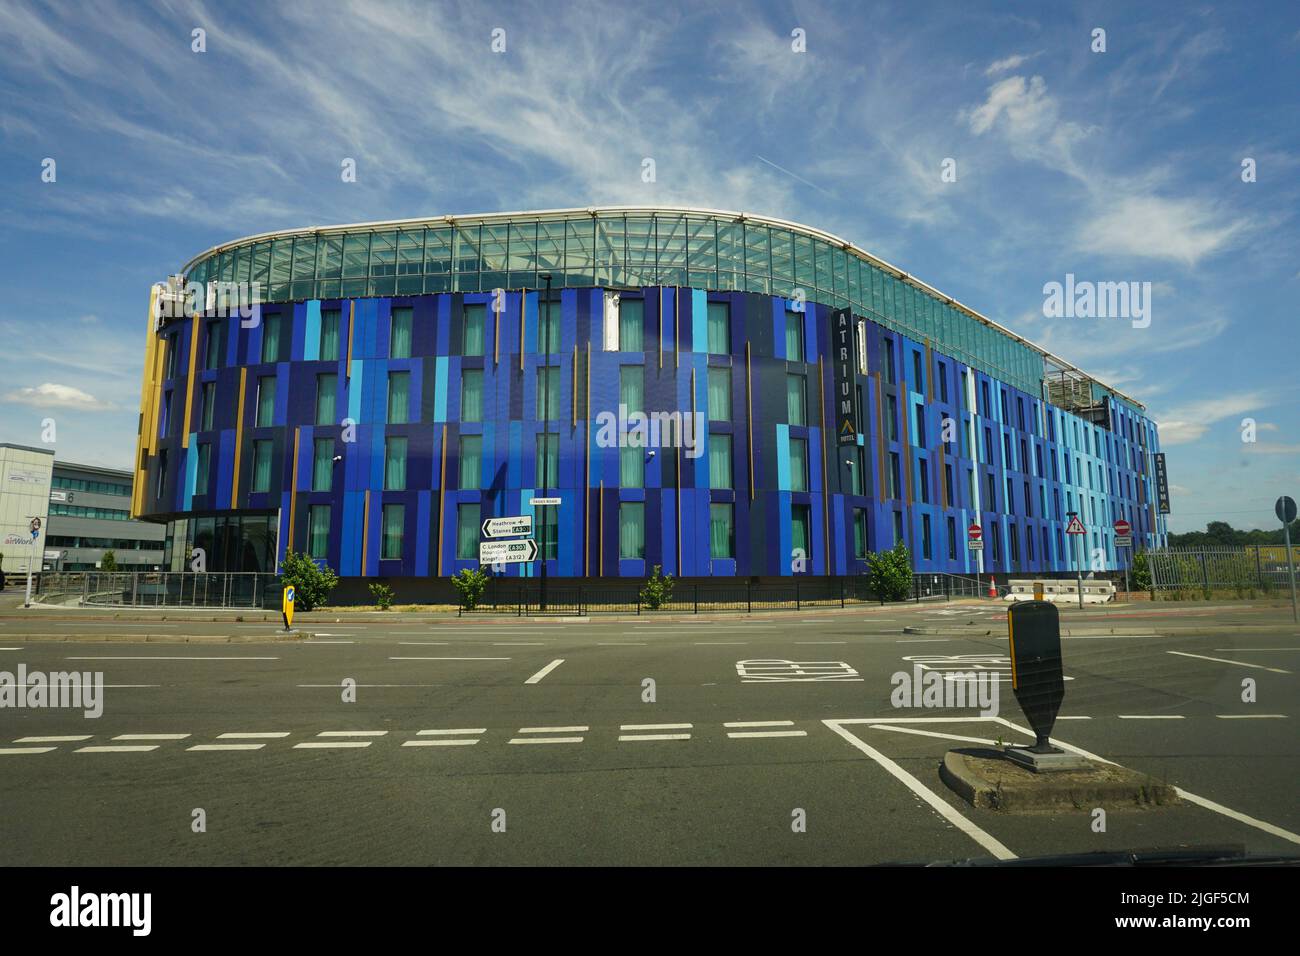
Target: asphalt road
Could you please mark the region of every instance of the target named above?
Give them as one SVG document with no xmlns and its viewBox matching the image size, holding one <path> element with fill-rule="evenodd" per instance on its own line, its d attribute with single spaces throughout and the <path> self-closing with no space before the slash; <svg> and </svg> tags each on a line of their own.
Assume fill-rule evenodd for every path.
<svg viewBox="0 0 1300 956">
<path fill-rule="evenodd" d="M 0 709 L 0 842 L 11 865 L 440 864 L 852 864 L 1016 857 L 1139 847 L 1241 845 L 1251 852 L 1300 854 L 1300 682 L 1300 634 L 1280 612 L 1244 616 L 1239 609 L 1113 610 L 1084 617 L 1109 632 L 1064 639 L 1066 698 L 1053 740 L 1169 781 L 1185 791 L 1183 807 L 1109 812 L 1105 832 L 1095 832 L 1089 811 L 1012 816 L 973 809 L 947 790 L 937 775 L 943 753 L 970 740 L 1030 740 L 1008 684 L 1001 682 L 997 717 L 969 708 L 894 708 L 891 676 L 920 667 L 1009 674 L 1003 609 L 929 606 L 683 621 L 474 621 L 387 616 L 312 622 L 313 640 L 222 644 L 37 641 L 30 638 L 89 625 L 48 612 L 0 618 L 0 671 L 96 671 L 106 682 L 102 717 L 56 709 Z M 168 620 L 178 633 L 266 634 L 267 625 Z M 1197 633 L 1134 634 L 1153 625 L 1201 626 Z M 105 633 L 130 636 L 133 622 L 98 621 Z M 1256 703 L 1241 700 L 1246 680 L 1253 681 Z M 1229 622 L 1254 622 L 1248 633 L 1232 632 Z M 940 631 L 907 635 L 904 625 Z M 195 833 L 197 809 L 207 828 Z"/>
</svg>

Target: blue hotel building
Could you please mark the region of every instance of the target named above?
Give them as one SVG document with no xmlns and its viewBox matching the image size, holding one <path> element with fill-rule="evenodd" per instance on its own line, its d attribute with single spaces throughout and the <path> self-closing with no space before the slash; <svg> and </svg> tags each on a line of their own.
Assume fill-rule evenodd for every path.
<svg viewBox="0 0 1300 956">
<path fill-rule="evenodd" d="M 1071 571 L 1075 560 L 1065 529 L 1071 511 L 1087 526 L 1085 567 L 1119 568 L 1111 525 L 1127 518 L 1138 549 L 1164 543 L 1153 481 L 1157 433 L 1141 404 L 864 250 L 816 229 L 756 215 L 689 208 L 606 207 L 397 221 L 276 232 L 230 242 L 204 252 L 151 294 L 133 514 L 168 524 L 166 565 L 181 570 L 200 547 L 208 570 L 273 570 L 287 548 L 319 558 L 345 578 L 439 578 L 478 564 L 481 521 L 487 517 L 534 514 L 530 499 L 544 494 L 562 502 L 534 532 L 551 577 L 642 579 L 654 565 L 683 578 L 857 574 L 867 554 L 906 541 L 918 571 L 1006 574 Z M 658 445 L 609 440 L 599 427 L 622 407 L 664 423 Z M 220 317 L 229 284 L 256 284 L 261 294 L 246 316 Z M 159 313 L 184 282 L 205 290 L 174 317 Z M 968 551 L 967 527 L 980 524 L 986 549 Z M 506 566 L 508 575 L 537 575 L 537 562 Z M 673 431 L 671 416 L 698 429 Z"/>
</svg>

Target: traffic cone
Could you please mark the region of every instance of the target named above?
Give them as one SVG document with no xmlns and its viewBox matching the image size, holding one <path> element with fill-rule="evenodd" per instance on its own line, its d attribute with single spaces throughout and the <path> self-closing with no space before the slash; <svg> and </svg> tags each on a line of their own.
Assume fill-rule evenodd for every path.
<svg viewBox="0 0 1300 956">
<path fill-rule="evenodd" d="M 996 584 L 994 580 L 990 578 L 989 590 L 988 597 L 995 600 L 998 596 Z"/>
</svg>

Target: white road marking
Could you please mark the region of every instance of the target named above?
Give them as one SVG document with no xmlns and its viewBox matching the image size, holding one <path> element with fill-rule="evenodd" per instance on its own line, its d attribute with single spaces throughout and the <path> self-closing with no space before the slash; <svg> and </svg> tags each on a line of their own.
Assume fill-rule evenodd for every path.
<svg viewBox="0 0 1300 956">
<path fill-rule="evenodd" d="M 412 740 L 404 741 L 402 746 L 405 747 L 459 746 L 472 745 L 479 743 L 479 739 L 433 739 L 431 740 Z"/>
<path fill-rule="evenodd" d="M 839 645 L 846 644 L 848 641 L 795 641 L 796 645 Z"/>
<path fill-rule="evenodd" d="M 597 642 L 597 646 L 646 646 L 646 642 Z"/>
<path fill-rule="evenodd" d="M 486 732 L 486 728 L 478 728 L 474 729 L 431 729 L 421 730 L 417 732 L 417 736 L 434 736 L 443 735 L 447 736 L 462 735 L 480 735 Z"/>
<path fill-rule="evenodd" d="M 793 726 L 794 722 L 789 720 L 778 720 L 774 721 L 746 721 L 728 722 L 724 723 L 724 728 L 747 728 L 766 727 Z"/>
<path fill-rule="evenodd" d="M 1220 719 L 1285 719 L 1288 715 L 1280 714 L 1248 714 L 1226 715 L 1219 714 L 1214 716 Z"/>
<path fill-rule="evenodd" d="M 241 751 L 258 750 L 264 748 L 266 745 L 262 743 L 243 743 L 241 744 L 199 744 L 186 748 L 187 751 Z"/>
<path fill-rule="evenodd" d="M 617 738 L 619 742 L 643 741 L 656 741 L 687 740 L 691 739 L 691 734 L 661 734 L 621 735 Z"/>
<path fill-rule="evenodd" d="M 767 738 L 790 737 L 802 737 L 807 736 L 807 731 L 798 730 L 796 731 L 750 731 L 728 732 L 727 736 L 730 738 Z"/>
<path fill-rule="evenodd" d="M 0 748 L 0 755 L 10 755 L 33 754 L 46 753 L 58 749 L 54 747 L 23 747 L 21 748 L 16 747 L 12 748 Z"/>
<path fill-rule="evenodd" d="M 620 730 L 625 731 L 670 730 L 686 730 L 693 729 L 693 724 L 689 723 L 679 723 L 675 724 L 642 724 L 620 725 Z"/>
<path fill-rule="evenodd" d="M 1128 715 L 1118 714 L 1116 718 L 1121 719 L 1152 720 L 1174 719 L 1184 719 L 1184 715 Z"/>
<path fill-rule="evenodd" d="M 740 646 L 745 644 L 748 642 L 696 642 L 696 646 Z"/>
<path fill-rule="evenodd" d="M 531 738 L 513 738 L 508 741 L 509 744 L 541 744 L 564 743 L 581 743 L 585 739 L 582 737 L 533 737 Z"/>
<path fill-rule="evenodd" d="M 556 668 L 564 663 L 564 659 L 555 659 L 547 665 L 527 679 L 524 683 L 527 685 L 537 684 Z"/>
<path fill-rule="evenodd" d="M 314 639 L 303 643 L 310 645 L 320 644 L 331 645 L 348 645 L 355 644 L 355 641 L 347 640 L 316 640 Z"/>
<path fill-rule="evenodd" d="M 589 727 L 585 725 L 581 726 L 534 727 L 523 727 L 517 732 L 521 734 L 534 733 L 568 733 L 585 732 L 589 731 Z"/>
<path fill-rule="evenodd" d="M 186 732 L 185 734 L 125 734 L 117 735 L 111 739 L 121 741 L 137 740 L 141 741 L 156 740 L 182 740 L 192 736 Z"/>
<path fill-rule="evenodd" d="M 388 730 L 367 730 L 363 731 L 324 731 L 317 734 L 318 737 L 350 737 L 367 736 L 374 737 L 383 736 L 388 734 Z"/>
<path fill-rule="evenodd" d="M 447 686 L 442 683 L 417 683 L 415 684 L 357 684 L 356 687 L 361 688 L 425 688 Z M 341 686 L 338 682 L 328 684 L 300 684 L 295 686 L 299 688 L 328 688 L 337 690 Z"/>
<path fill-rule="evenodd" d="M 995 746 L 997 741 L 982 738 L 929 731 L 897 725 L 871 724 L 869 729 L 939 738 Z"/>
<path fill-rule="evenodd" d="M 1219 652 L 1262 652 L 1285 651 L 1300 651 L 1300 647 L 1273 647 L 1271 648 L 1214 648 Z M 1 651 L 7 648 L 0 648 Z"/>
<path fill-rule="evenodd" d="M 29 736 L 21 738 L 15 740 L 14 743 L 50 743 L 77 742 L 89 739 L 94 735 L 71 735 L 69 736 Z"/>
<path fill-rule="evenodd" d="M 492 646 L 545 646 L 546 642 L 494 642 Z"/>
<path fill-rule="evenodd" d="M 293 749 L 316 749 L 339 748 L 362 748 L 369 747 L 373 741 L 335 741 L 331 742 L 319 741 L 311 741 L 298 743 L 293 745 Z"/>
<path fill-rule="evenodd" d="M 508 661 L 512 659 L 508 657 L 389 657 L 389 660 L 398 661 Z"/>
<path fill-rule="evenodd" d="M 1089 720 L 1093 718 L 1090 716 L 1084 716 L 1072 715 L 1070 716 L 1058 716 L 1056 720 Z"/>
<path fill-rule="evenodd" d="M 1283 669 L 1268 667 L 1261 665 L 1218 658 L 1184 652 L 1174 651 L 1167 651 L 1167 653 L 1175 655 L 1201 659 L 1216 662 L 1256 669 L 1261 669 L 1275 673 L 1286 674 L 1290 674 L 1291 672 Z"/>
<path fill-rule="evenodd" d="M 182 656 L 113 656 L 72 656 L 65 659 L 70 660 L 120 660 L 129 661 L 152 660 L 179 661 L 268 661 L 279 660 L 279 657 L 241 656 L 217 657 Z"/>
<path fill-rule="evenodd" d="M 0 647 L 0 651 L 15 651 L 22 650 L 22 647 Z"/>
<path fill-rule="evenodd" d="M 159 745 L 101 745 L 97 746 L 90 746 L 79 748 L 73 752 L 80 753 L 110 753 L 133 752 L 146 752 L 159 749 Z"/>
<path fill-rule="evenodd" d="M 276 739 L 288 737 L 290 732 L 226 732 L 218 735 L 218 739 Z"/>
<path fill-rule="evenodd" d="M 451 642 L 408 641 L 403 641 L 398 644 L 400 645 L 415 646 L 446 646 Z"/>
<path fill-rule="evenodd" d="M 944 799 L 925 786 L 921 781 L 906 771 L 901 766 L 870 746 L 842 727 L 840 721 L 824 719 L 823 723 L 857 749 L 878 763 L 889 773 L 920 797 L 945 819 L 999 859 L 1016 859 L 1016 855 L 998 840 L 953 809 Z"/>
</svg>

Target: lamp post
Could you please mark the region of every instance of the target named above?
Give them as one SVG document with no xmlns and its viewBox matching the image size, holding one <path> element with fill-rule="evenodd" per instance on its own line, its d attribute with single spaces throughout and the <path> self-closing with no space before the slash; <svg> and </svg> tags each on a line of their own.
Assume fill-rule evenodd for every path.
<svg viewBox="0 0 1300 956">
<path fill-rule="evenodd" d="M 546 371 L 542 404 L 543 433 L 545 437 L 543 465 L 542 497 L 546 498 L 549 481 L 549 462 L 550 442 L 549 419 L 550 368 L 549 364 L 551 327 L 552 316 L 550 306 L 552 274 L 548 272 L 538 274 L 545 284 L 545 294 L 544 303 L 546 322 L 543 331 L 543 360 Z M 539 609 L 545 612 L 547 604 L 547 547 L 549 540 L 549 506 L 541 506 L 545 509 L 542 514 L 542 544 L 539 550 L 540 566 L 540 594 Z M 539 317 L 542 311 L 539 307 Z"/>
</svg>

